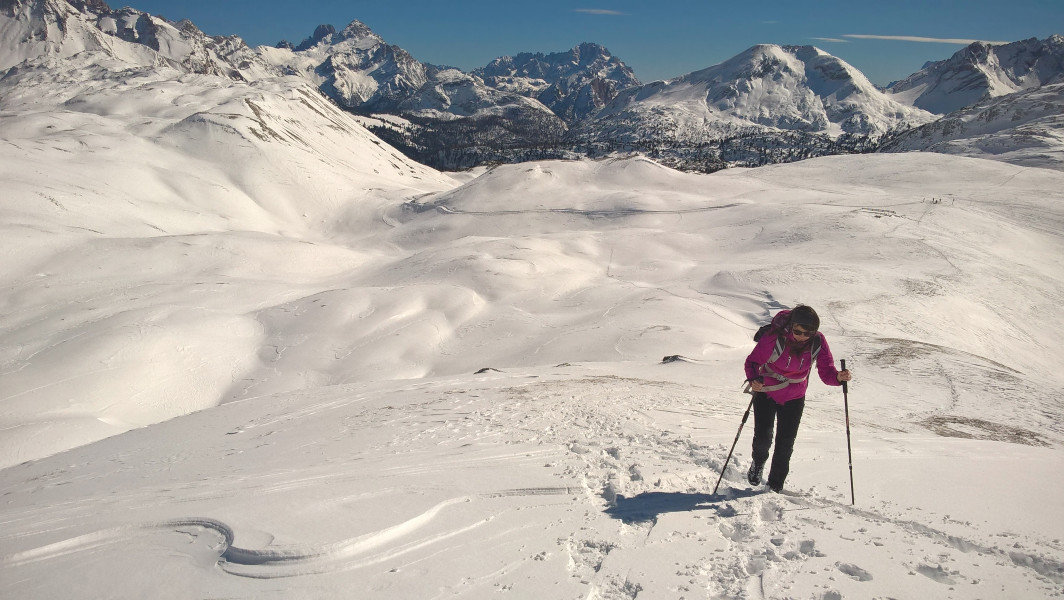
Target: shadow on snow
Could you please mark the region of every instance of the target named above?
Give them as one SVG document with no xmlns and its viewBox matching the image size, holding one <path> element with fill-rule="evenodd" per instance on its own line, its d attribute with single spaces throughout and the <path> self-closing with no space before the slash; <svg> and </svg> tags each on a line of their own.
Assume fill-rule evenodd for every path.
<svg viewBox="0 0 1064 600">
<path fill-rule="evenodd" d="M 607 515 L 627 523 L 656 521 L 662 514 L 706 510 L 714 510 L 719 517 L 732 517 L 738 514 L 734 507 L 725 503 L 728 501 L 760 495 L 765 491 L 751 489 L 733 490 L 726 494 L 684 493 L 678 492 L 645 492 L 630 498 L 618 494 L 614 503 L 604 511 Z"/>
</svg>

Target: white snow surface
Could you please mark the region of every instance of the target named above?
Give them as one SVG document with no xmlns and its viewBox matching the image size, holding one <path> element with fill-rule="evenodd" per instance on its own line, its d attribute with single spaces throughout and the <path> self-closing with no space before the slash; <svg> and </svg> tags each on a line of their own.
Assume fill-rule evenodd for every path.
<svg viewBox="0 0 1064 600">
<path fill-rule="evenodd" d="M 6 598 L 749 598 L 1052 598 L 1064 590 L 1064 463 L 1059 331 L 1064 330 L 1064 173 L 979 159 L 920 153 L 837 157 L 709 175 L 681 174 L 642 158 L 521 164 L 449 176 L 409 162 L 297 79 L 247 83 L 124 65 L 84 53 L 61 63 L 26 67 L 3 83 L 0 105 L 0 594 Z M 752 421 L 744 428 L 717 495 L 712 493 L 749 399 L 739 392 L 751 334 L 774 310 L 801 302 L 817 307 L 832 351 L 856 374 L 848 395 L 850 458 L 842 391 L 813 380 L 784 495 L 746 484 Z"/>
</svg>

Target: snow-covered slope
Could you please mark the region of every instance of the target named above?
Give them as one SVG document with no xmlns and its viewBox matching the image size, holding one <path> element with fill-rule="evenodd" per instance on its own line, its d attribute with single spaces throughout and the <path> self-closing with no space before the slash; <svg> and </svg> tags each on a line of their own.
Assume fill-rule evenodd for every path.
<svg viewBox="0 0 1064 600">
<path fill-rule="evenodd" d="M 1054 35 L 1044 40 L 1034 38 L 1003 45 L 994 45 L 977 42 L 959 51 L 948 60 L 932 63 L 913 75 L 890 86 L 889 90 L 898 100 L 937 114 L 946 114 L 988 99 L 1032 89 L 1046 84 L 1064 81 L 1064 36 Z"/>
<path fill-rule="evenodd" d="M 665 140 L 674 139 L 695 141 L 719 138 L 754 131 L 794 131 L 835 136 L 845 133 L 880 136 L 890 130 L 926 123 L 935 117 L 922 110 L 904 106 L 879 91 L 858 71 L 843 61 L 811 46 L 795 47 L 761 45 L 752 48 L 721 64 L 668 81 L 653 83 L 625 91 L 601 111 L 585 129 L 601 132 L 604 137 L 635 140 L 648 137 Z"/>
<path fill-rule="evenodd" d="M 273 207 L 236 215 L 222 190 L 195 206 L 210 189 L 236 187 L 250 151 L 289 146 L 275 137 L 260 141 L 253 111 L 223 104 L 234 130 L 184 137 L 190 151 L 130 140 L 110 126 L 45 133 L 68 117 L 56 111 L 32 137 L 3 138 L 3 180 L 21 182 L 19 202 L 5 203 L 0 323 L 5 437 L 49 420 L 3 454 L 10 459 L 55 451 L 48 441 L 93 420 L 139 424 L 174 407 L 148 402 L 163 390 L 176 402 L 229 403 L 0 471 L 0 565 L 3 596 L 52 599 L 70 592 L 117 598 L 447 597 L 478 598 L 793 597 L 797 598 L 926 597 L 1000 599 L 1054 596 L 1064 582 L 1061 469 L 1064 465 L 1056 333 L 1061 327 L 1064 173 L 930 153 L 853 156 L 699 176 L 673 172 L 645 159 L 538 163 L 498 167 L 457 187 L 425 179 L 403 191 L 414 172 L 347 169 L 350 219 L 304 218 Z M 771 309 L 802 301 L 819 308 L 832 351 L 857 373 L 848 393 L 857 507 L 851 507 L 841 391 L 813 381 L 785 495 L 748 488 L 749 428 L 744 432 L 717 496 L 710 495 L 748 400 L 738 392 L 751 333 Z M 81 221 L 100 231 L 103 204 L 172 233 L 113 236 L 79 229 Z M 277 133 L 307 105 L 264 96 L 252 102 L 287 118 L 266 122 Z M 218 141 L 240 150 L 231 161 L 199 161 L 199 151 Z M 260 200 L 300 178 L 266 170 Z M 128 149 L 162 169 L 123 168 L 116 155 Z M 318 158 L 296 163 L 315 177 L 336 167 Z M 174 235 L 179 224 L 198 220 L 201 234 Z M 370 159 L 373 149 L 352 144 L 352 154 Z M 126 132 L 145 121 L 130 115 Z"/>
<path fill-rule="evenodd" d="M 52 58 L 24 65 L 0 81 L 0 176 L 2 182 L 3 328 L 3 463 L 11 464 L 216 404 L 241 385 L 239 373 L 258 361 L 258 342 L 264 333 L 255 312 L 303 293 L 306 282 L 371 261 L 378 249 L 338 247 L 329 239 L 364 235 L 375 226 L 387 228 L 377 211 L 412 194 L 450 188 L 452 180 L 413 162 L 379 141 L 314 89 L 298 80 L 263 81 L 250 85 L 215 76 L 190 74 L 168 67 L 133 67 L 104 53 L 85 52 L 67 60 Z M 47 407 L 46 395 L 70 409 Z"/>
<path fill-rule="evenodd" d="M 65 0 L 5 0 L 0 6 L 0 70 L 5 70 L 26 60 L 48 55 L 67 57 L 86 50 L 108 52 L 125 61 L 141 64 L 153 64 L 155 53 L 138 45 L 119 44 L 115 49 L 110 48 L 111 36 L 89 22 L 102 21 L 103 27 L 115 32 L 120 28 L 135 27 L 137 19 L 112 18 L 110 9 L 87 5 L 85 16 Z M 98 14 L 93 10 L 100 10 L 103 14 Z"/>
<path fill-rule="evenodd" d="M 993 97 L 945 116 L 935 122 L 897 135 L 882 146 L 881 152 L 927 151 L 994 159 L 1025 166 L 1064 169 L 1064 82 L 1006 95 Z"/>
</svg>

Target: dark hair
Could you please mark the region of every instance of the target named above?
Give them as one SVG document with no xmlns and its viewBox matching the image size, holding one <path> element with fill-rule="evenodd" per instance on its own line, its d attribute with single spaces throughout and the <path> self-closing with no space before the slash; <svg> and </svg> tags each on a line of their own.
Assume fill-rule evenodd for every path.
<svg viewBox="0 0 1064 600">
<path fill-rule="evenodd" d="M 815 310 L 809 306 L 803 305 L 799 305 L 791 311 L 790 321 L 792 325 L 797 324 L 808 330 L 813 331 L 819 330 L 820 324 L 820 319 Z"/>
</svg>

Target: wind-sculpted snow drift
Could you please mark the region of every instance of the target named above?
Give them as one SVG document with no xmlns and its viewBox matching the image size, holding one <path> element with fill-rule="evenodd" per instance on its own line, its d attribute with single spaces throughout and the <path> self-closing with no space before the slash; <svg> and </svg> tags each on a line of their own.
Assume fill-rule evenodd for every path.
<svg viewBox="0 0 1064 600">
<path fill-rule="evenodd" d="M 327 241 L 333 236 L 362 235 L 375 226 L 387 230 L 376 211 L 409 194 L 452 188 L 452 179 L 408 160 L 379 141 L 314 90 L 285 81 L 248 85 L 192 74 L 173 81 L 166 70 L 136 69 L 85 54 L 68 62 L 20 71 L 4 79 L 7 91 L 0 102 L 4 190 L 4 285 L 14 286 L 6 297 L 4 403 L 9 423 L 21 422 L 2 439 L 4 465 L 217 404 L 245 367 L 255 362 L 262 330 L 255 313 L 298 296 L 303 282 L 371 263 L 378 250 L 371 245 L 361 249 Z M 62 417 L 41 408 L 42 394 L 54 394 L 73 405 Z"/>
</svg>

